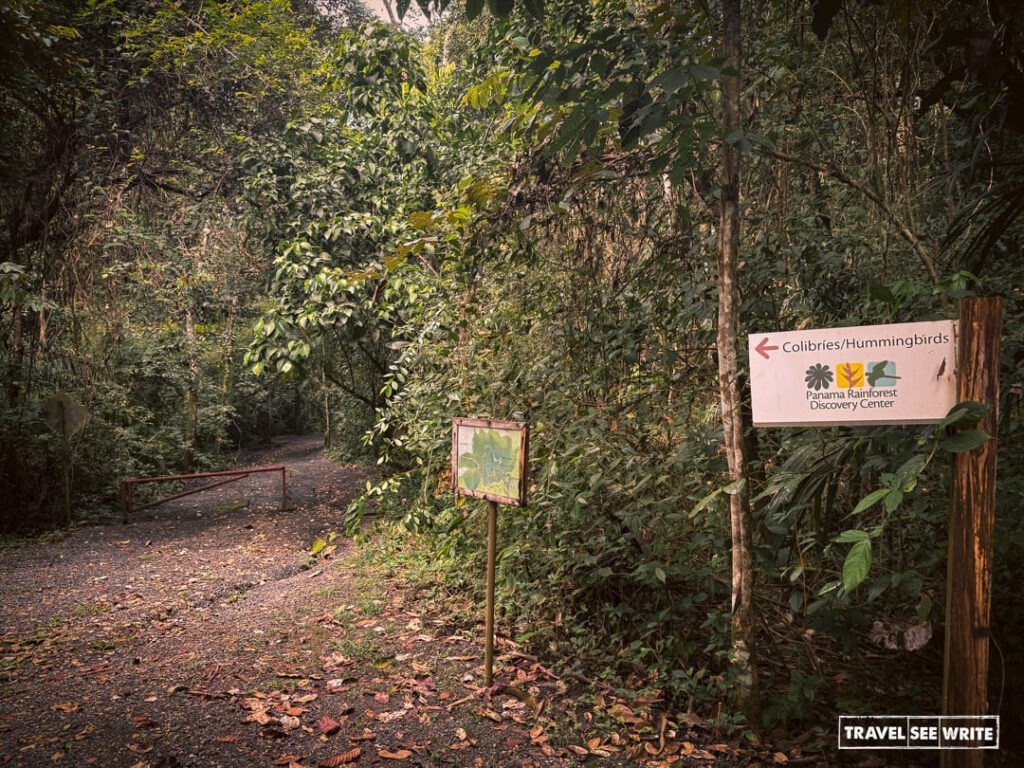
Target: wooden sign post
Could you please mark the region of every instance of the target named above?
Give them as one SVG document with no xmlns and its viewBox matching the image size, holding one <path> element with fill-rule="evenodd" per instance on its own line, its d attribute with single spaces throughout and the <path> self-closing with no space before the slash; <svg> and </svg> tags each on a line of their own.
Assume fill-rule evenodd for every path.
<svg viewBox="0 0 1024 768">
<path fill-rule="evenodd" d="M 526 485 L 528 446 L 528 426 L 522 423 L 460 418 L 452 420 L 451 470 L 453 489 L 457 495 L 487 500 L 487 566 L 486 581 L 484 674 L 486 687 L 493 685 L 494 607 L 497 524 L 497 504 L 503 504 L 521 507 L 526 506 Z"/>
<path fill-rule="evenodd" d="M 954 404 L 972 401 L 988 406 L 988 415 L 978 426 L 991 436 L 979 448 L 955 454 L 949 524 L 942 715 L 950 718 L 988 716 L 987 688 L 989 645 L 999 389 L 999 366 L 1002 304 L 999 298 L 970 297 L 961 301 L 958 321 L 936 321 L 875 326 L 752 334 L 748 337 L 754 426 L 825 426 L 941 423 Z M 981 768 L 988 744 L 971 741 L 969 745 L 941 751 L 940 768 Z"/>
<path fill-rule="evenodd" d="M 955 455 L 949 525 L 946 601 L 946 621 L 942 708 L 943 716 L 966 715 L 979 716 L 988 714 L 987 680 L 988 676 L 992 560 L 995 507 L 1001 320 L 1001 298 L 974 298 L 962 299 L 960 306 L 958 349 L 959 372 L 957 396 L 959 401 L 974 401 L 989 406 L 988 415 L 978 427 L 987 431 L 991 438 L 976 449 Z M 940 761 L 942 768 L 981 768 L 985 752 L 975 749 L 942 751 Z"/>
</svg>

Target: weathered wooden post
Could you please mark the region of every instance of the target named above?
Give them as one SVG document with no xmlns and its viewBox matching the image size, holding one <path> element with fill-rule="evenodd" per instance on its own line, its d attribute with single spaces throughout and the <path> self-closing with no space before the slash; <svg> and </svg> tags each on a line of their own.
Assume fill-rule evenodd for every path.
<svg viewBox="0 0 1024 768">
<path fill-rule="evenodd" d="M 988 416 L 977 426 L 990 434 L 990 439 L 976 449 L 955 455 L 949 525 L 945 647 L 942 711 L 945 716 L 988 714 L 987 686 L 989 651 L 992 558 L 995 505 L 1001 321 L 1001 298 L 975 297 L 961 300 L 958 345 L 958 401 L 977 401 L 989 407 Z M 981 768 L 985 751 L 977 749 L 942 751 L 940 762 L 941 768 Z"/>
<path fill-rule="evenodd" d="M 493 501 L 487 501 L 487 561 L 485 613 L 485 651 L 484 655 L 485 671 L 484 680 L 487 687 L 493 686 L 494 632 L 494 605 L 496 558 L 497 514 L 497 504 Z"/>
</svg>

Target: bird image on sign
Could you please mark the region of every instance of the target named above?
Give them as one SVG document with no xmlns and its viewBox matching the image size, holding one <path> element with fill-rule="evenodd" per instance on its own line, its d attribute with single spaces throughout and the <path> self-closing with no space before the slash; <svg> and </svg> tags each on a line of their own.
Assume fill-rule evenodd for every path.
<svg viewBox="0 0 1024 768">
<path fill-rule="evenodd" d="M 466 431 L 471 438 L 470 445 L 466 446 L 461 434 L 458 457 L 458 487 L 473 491 L 514 498 L 519 496 L 520 470 L 520 441 L 518 433 L 490 428 L 476 428 Z"/>
</svg>

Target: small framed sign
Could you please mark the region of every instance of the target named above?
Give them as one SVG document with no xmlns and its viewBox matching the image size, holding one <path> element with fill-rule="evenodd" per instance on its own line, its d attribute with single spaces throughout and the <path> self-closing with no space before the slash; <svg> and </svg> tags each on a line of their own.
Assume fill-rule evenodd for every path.
<svg viewBox="0 0 1024 768">
<path fill-rule="evenodd" d="M 528 444 L 528 426 L 524 423 L 462 418 L 453 418 L 452 423 L 452 475 L 453 489 L 457 495 L 479 498 L 498 503 L 522 507 L 526 505 L 526 487 Z"/>
</svg>

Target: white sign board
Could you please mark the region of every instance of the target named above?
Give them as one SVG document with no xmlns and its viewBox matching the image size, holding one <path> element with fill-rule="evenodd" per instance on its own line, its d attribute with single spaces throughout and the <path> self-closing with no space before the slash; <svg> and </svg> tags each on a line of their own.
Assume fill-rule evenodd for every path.
<svg viewBox="0 0 1024 768">
<path fill-rule="evenodd" d="M 833 426 L 931 423 L 940 422 L 956 402 L 956 321 L 938 321 L 801 331 L 760 333 L 748 335 L 753 419 L 754 426 Z"/>
</svg>

